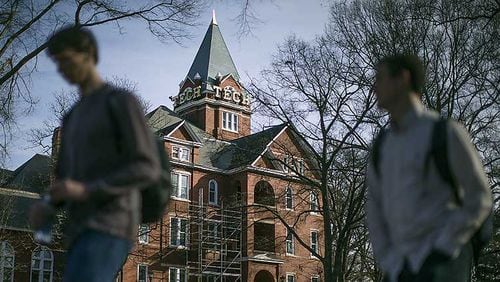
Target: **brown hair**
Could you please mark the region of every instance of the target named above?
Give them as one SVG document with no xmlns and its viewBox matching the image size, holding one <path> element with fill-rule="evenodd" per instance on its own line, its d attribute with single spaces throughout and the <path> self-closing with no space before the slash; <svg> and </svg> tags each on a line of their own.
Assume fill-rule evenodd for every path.
<svg viewBox="0 0 500 282">
<path fill-rule="evenodd" d="M 410 74 L 411 82 L 411 86 L 412 90 L 420 94 L 422 93 L 423 88 L 425 80 L 425 71 L 422 63 L 418 56 L 410 54 L 397 54 L 395 55 L 387 56 L 383 58 L 378 62 L 377 67 L 386 66 L 390 75 L 394 77 L 401 74 L 402 70 L 408 70 Z"/>
<path fill-rule="evenodd" d="M 96 39 L 90 30 L 76 26 L 67 26 L 60 29 L 53 34 L 48 40 L 48 44 L 47 51 L 50 56 L 56 55 L 66 49 L 72 49 L 79 52 L 83 52 L 90 53 L 93 57 L 96 64 L 98 61 L 98 51 Z"/>
</svg>

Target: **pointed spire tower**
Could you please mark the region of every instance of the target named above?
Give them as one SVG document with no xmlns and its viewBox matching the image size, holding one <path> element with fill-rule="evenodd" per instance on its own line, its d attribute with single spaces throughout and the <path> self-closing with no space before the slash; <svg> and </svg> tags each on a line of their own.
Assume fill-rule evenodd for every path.
<svg viewBox="0 0 500 282">
<path fill-rule="evenodd" d="M 193 62 L 185 79 L 181 82 L 178 95 L 171 97 L 174 105 L 174 111 L 184 118 L 191 122 L 216 138 L 224 140 L 231 140 L 250 134 L 250 98 L 239 82 L 240 78 L 238 72 L 223 38 L 216 20 L 215 11 L 213 11 L 213 17 Z"/>
</svg>

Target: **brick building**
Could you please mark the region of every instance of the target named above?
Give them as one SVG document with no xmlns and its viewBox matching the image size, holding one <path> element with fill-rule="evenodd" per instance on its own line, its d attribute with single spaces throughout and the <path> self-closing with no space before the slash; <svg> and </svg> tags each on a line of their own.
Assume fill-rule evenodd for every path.
<svg viewBox="0 0 500 282">
<path fill-rule="evenodd" d="M 154 224 L 141 225 L 136 244 L 116 280 L 129 282 L 172 281 L 204 281 L 313 282 L 322 281 L 322 264 L 313 253 L 323 254 L 323 218 L 317 210 L 321 204 L 319 195 L 300 180 L 300 175 L 310 175 L 314 164 L 309 161 L 310 147 L 295 132 L 293 126 L 286 124 L 276 125 L 256 133 L 251 134 L 251 100 L 240 83 L 240 78 L 214 16 L 185 80 L 180 83 L 178 95 L 171 97 L 174 106 L 173 111 L 162 105 L 146 115 L 147 121 L 154 132 L 164 140 L 165 148 L 172 161 L 173 194 L 163 219 Z M 37 155 L 14 172 L 4 170 L 11 188 L 0 190 L 0 200 L 15 204 L 4 210 L 15 212 L 15 216 L 2 223 L 0 235 L 0 281 L 60 281 L 64 262 L 64 250 L 56 246 L 51 249 L 43 249 L 33 243 L 26 212 L 31 204 L 50 183 L 50 157 Z M 42 183 L 26 184 L 27 175 L 37 178 Z M 15 185 L 16 181 L 25 181 L 23 185 Z"/>
<path fill-rule="evenodd" d="M 173 111 L 162 105 L 147 115 L 148 123 L 154 131 L 165 140 L 165 148 L 171 158 L 173 165 L 174 194 L 162 221 L 148 226 L 142 226 L 136 248 L 131 254 L 117 280 L 122 281 L 258 281 L 317 282 L 322 278 L 322 264 L 311 253 L 298 242 L 299 238 L 312 249 L 321 254 L 323 247 L 321 243 L 323 221 L 321 215 L 315 212 L 320 204 L 318 195 L 300 181 L 298 174 L 309 174 L 314 164 L 308 162 L 309 148 L 295 133 L 292 126 L 285 124 L 270 127 L 260 132 L 251 134 L 251 100 L 240 83 L 239 76 L 214 16 L 186 77 L 180 84 L 178 95 L 170 97 L 174 105 Z M 293 227 L 293 232 L 288 231 L 284 223 Z"/>
<path fill-rule="evenodd" d="M 5 170 L 0 170 L 0 281 L 10 282 L 17 281 L 61 281 L 64 264 L 65 251 L 59 243 L 48 248 L 37 245 L 33 240 L 33 231 L 28 224 L 28 211 L 31 205 L 38 199 L 40 194 L 48 188 L 51 158 L 47 156 L 37 154 L 13 171 Z M 60 242 L 60 233 L 56 233 L 57 242 Z"/>
</svg>

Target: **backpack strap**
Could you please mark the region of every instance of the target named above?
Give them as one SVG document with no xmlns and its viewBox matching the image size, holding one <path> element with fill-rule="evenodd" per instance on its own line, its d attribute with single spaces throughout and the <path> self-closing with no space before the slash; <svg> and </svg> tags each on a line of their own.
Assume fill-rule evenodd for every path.
<svg viewBox="0 0 500 282">
<path fill-rule="evenodd" d="M 387 131 L 386 129 L 382 128 L 375 139 L 373 143 L 371 156 L 372 164 L 374 168 L 375 172 L 378 177 L 380 176 L 380 152 L 382 143 L 386 135 Z"/>
<path fill-rule="evenodd" d="M 445 182 L 449 184 L 452 189 L 453 194 L 455 199 L 459 206 L 463 206 L 463 201 L 459 194 L 458 186 L 450 168 L 448 156 L 447 140 L 448 130 L 448 125 L 449 121 L 441 117 L 434 125 L 432 130 L 432 138 L 431 149 L 429 155 L 434 161 L 434 163 L 440 176 Z"/>
<path fill-rule="evenodd" d="M 123 147 L 120 141 L 122 137 L 122 135 L 119 126 L 119 115 L 121 111 L 115 96 L 119 94 L 114 87 L 111 86 L 111 87 L 107 95 L 108 96 L 106 101 L 108 109 L 108 113 L 111 119 L 113 130 L 114 136 L 117 143 L 116 144 L 117 148 L 119 152 L 123 151 Z"/>
<path fill-rule="evenodd" d="M 463 199 L 460 197 L 457 183 L 450 169 L 448 157 L 447 142 L 447 132 L 449 121 L 445 119 L 441 119 L 435 123 L 432 134 L 432 148 L 430 154 L 433 159 L 439 174 L 451 187 L 455 200 L 459 206 L 463 206 Z M 474 265 L 478 266 L 478 260 L 482 250 L 491 239 L 493 235 L 493 207 L 488 216 L 476 232 L 471 239 L 472 248 L 473 248 Z"/>
</svg>

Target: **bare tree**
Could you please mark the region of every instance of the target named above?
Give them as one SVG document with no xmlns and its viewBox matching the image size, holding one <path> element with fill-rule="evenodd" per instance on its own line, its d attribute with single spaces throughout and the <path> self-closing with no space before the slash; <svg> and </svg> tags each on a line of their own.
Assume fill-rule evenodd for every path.
<svg viewBox="0 0 500 282">
<path fill-rule="evenodd" d="M 37 62 L 37 57 L 46 47 L 46 40 L 48 36 L 63 25 L 73 24 L 83 27 L 92 27 L 109 23 L 116 24 L 121 31 L 121 22 L 128 20 L 133 20 L 143 23 L 150 32 L 161 40 L 179 42 L 190 35 L 189 28 L 195 25 L 204 6 L 204 0 L 174 0 L 130 1 L 126 2 L 111 0 L 86 0 L 70 1 L 52 0 L 40 1 L 18 0 L 5 0 L 0 5 L 0 126 L 2 139 L 0 143 L 0 157 L 4 158 L 7 153 L 7 145 L 10 139 L 11 127 L 16 119 L 15 108 L 23 108 L 28 112 L 35 103 L 30 94 L 30 76 L 36 70 Z"/>
<path fill-rule="evenodd" d="M 262 0 L 258 1 L 244 0 L 239 0 L 241 7 L 239 10 L 240 12 L 234 19 L 238 26 L 238 36 L 241 38 L 252 34 L 252 30 L 253 30 L 255 26 L 263 23 L 255 10 L 255 2 L 268 2 L 273 0 Z"/>
<path fill-rule="evenodd" d="M 415 0 L 374 2 L 359 0 L 334 3 L 331 10 L 331 21 L 328 36 L 332 43 L 338 45 L 344 54 L 349 54 L 360 68 L 373 68 L 377 60 L 382 56 L 396 52 L 406 52 L 416 54 L 422 59 L 427 70 L 427 79 L 423 95 L 423 101 L 428 107 L 440 112 L 442 116 L 454 118 L 464 124 L 471 134 L 473 142 L 481 154 L 490 181 L 497 209 L 500 198 L 500 192 L 498 172 L 500 164 L 499 146 L 500 116 L 500 57 L 498 46 L 500 42 L 499 30 L 500 20 L 499 10 L 500 2 L 493 0 L 467 1 L 419 1 Z"/>
<path fill-rule="evenodd" d="M 317 194 L 321 199 L 322 204 L 319 210 L 323 217 L 323 243 L 325 247 L 324 254 L 312 251 L 306 238 L 302 238 L 292 230 L 293 225 L 276 211 L 275 216 L 290 230 L 301 245 L 312 252 L 322 262 L 325 281 L 343 281 L 357 276 L 347 276 L 358 254 L 352 250 L 362 250 L 356 244 L 367 243 L 362 222 L 363 216 L 364 191 L 363 178 L 364 163 L 371 133 L 371 121 L 377 113 L 374 109 L 374 96 L 369 86 L 370 78 L 369 73 L 358 73 L 366 85 L 357 85 L 345 78 L 345 74 L 355 71 L 352 67 L 350 58 L 341 54 L 329 41 L 321 37 L 310 43 L 292 37 L 279 47 L 269 68 L 262 72 L 262 81 L 254 81 L 248 89 L 258 104 L 256 110 L 263 116 L 276 118 L 292 125 L 303 147 L 309 147 L 308 169 L 303 172 L 296 166 L 277 158 L 275 159 L 294 173 L 304 185 L 304 189 Z M 282 149 L 286 152 L 290 146 L 284 143 Z M 363 238 L 364 241 L 354 242 L 354 238 Z"/>
<path fill-rule="evenodd" d="M 152 103 L 139 94 L 138 91 L 137 82 L 131 80 L 126 78 L 122 78 L 115 76 L 113 76 L 110 83 L 114 85 L 119 88 L 123 89 L 129 92 L 134 94 L 140 104 L 140 105 L 143 110 L 144 114 L 148 113 L 149 111 L 152 107 Z"/>
<path fill-rule="evenodd" d="M 39 1 L 21 0 L 8 0 L 0 2 L 0 161 L 4 160 L 8 153 L 8 146 L 11 139 L 11 130 L 16 121 L 18 109 L 22 109 L 24 113 L 29 113 L 37 102 L 31 95 L 31 74 L 37 70 L 37 57 L 46 47 L 47 37 L 60 27 L 70 24 L 91 28 L 95 26 L 107 24 L 115 24 L 119 31 L 122 32 L 122 23 L 128 20 L 132 20 L 141 23 L 155 36 L 163 42 L 173 41 L 180 44 L 183 39 L 190 37 L 192 27 L 197 26 L 200 13 L 206 8 L 209 1 L 205 0 L 160 0 L 138 1 L 96 0 L 78 0 L 72 1 L 50 0 Z M 240 36 L 249 35 L 254 25 L 260 21 L 255 12 L 253 2 L 246 0 L 241 2 L 241 12 L 233 19 L 238 23 Z"/>
<path fill-rule="evenodd" d="M 498 179 L 491 174 L 499 164 L 498 145 L 500 141 L 498 133 L 500 122 L 500 59 L 498 47 L 500 40 L 499 34 L 500 16 L 490 11 L 490 0 L 476 1 L 473 6 L 470 1 L 423 1 L 408 0 L 404 1 L 386 1 L 374 3 L 367 1 L 350 1 L 333 5 L 331 12 L 332 21 L 329 32 L 329 39 L 341 47 L 343 54 L 349 54 L 360 68 L 373 68 L 377 60 L 382 56 L 396 52 L 406 52 L 416 54 L 422 58 L 427 70 L 427 81 L 423 94 L 423 101 L 427 106 L 436 110 L 446 117 L 452 117 L 463 123 L 469 131 L 485 162 L 486 169 L 493 183 L 492 187 L 497 199 L 500 195 L 498 188 Z M 488 14 L 493 13 L 491 17 L 479 17 L 474 15 Z"/>
<path fill-rule="evenodd" d="M 325 269 L 325 281 L 341 281 L 353 279 L 365 271 L 364 277 L 370 277 L 375 280 L 380 276 L 376 271 L 366 239 L 366 231 L 362 224 L 363 213 L 359 208 L 364 202 L 364 183 L 360 177 L 366 165 L 367 152 L 371 138 L 379 128 L 385 126 L 388 118 L 381 113 L 373 110 L 372 80 L 377 61 L 385 55 L 407 52 L 417 54 L 422 58 L 428 71 L 426 84 L 423 95 L 424 103 L 447 117 L 452 117 L 464 123 L 470 132 L 484 160 L 497 203 L 499 198 L 498 170 L 500 158 L 498 154 L 499 142 L 498 136 L 500 116 L 499 95 L 498 13 L 486 9 L 488 1 L 479 1 L 473 7 L 466 1 L 374 1 L 353 0 L 332 3 L 330 22 L 324 36 L 309 44 L 293 37 L 281 46 L 274 57 L 270 68 L 263 71 L 262 81 L 254 81 L 249 90 L 259 103 L 256 110 L 263 116 L 294 124 L 300 136 L 312 146 L 313 158 L 317 165 L 317 182 L 302 176 L 305 183 L 322 194 L 322 213 L 324 217 L 325 245 L 333 247 L 320 257 Z"/>
<path fill-rule="evenodd" d="M 75 91 L 68 91 L 62 90 L 54 94 L 55 99 L 48 106 L 51 114 L 47 119 L 43 121 L 41 127 L 31 129 L 28 135 L 29 148 L 34 148 L 39 149 L 42 154 L 50 154 L 53 144 L 52 143 L 52 139 L 55 129 L 61 125 L 62 119 L 67 112 L 79 99 L 79 94 Z M 138 94 L 137 91 L 137 83 L 126 78 L 122 78 L 114 76 L 109 83 L 117 87 L 125 90 L 135 95 L 145 114 L 148 112 L 151 107 L 151 102 Z"/>
</svg>

